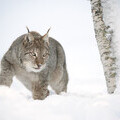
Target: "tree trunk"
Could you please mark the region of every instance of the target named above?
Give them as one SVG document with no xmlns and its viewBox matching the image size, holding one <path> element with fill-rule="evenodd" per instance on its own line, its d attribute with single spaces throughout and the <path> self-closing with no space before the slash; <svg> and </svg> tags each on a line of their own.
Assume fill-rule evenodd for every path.
<svg viewBox="0 0 120 120">
<path fill-rule="evenodd" d="M 93 19 L 95 35 L 99 51 L 101 59 L 103 65 L 104 73 L 106 81 L 107 89 L 108 93 L 114 93 L 116 86 L 116 57 L 114 55 L 114 51 L 111 45 L 111 43 L 113 36 L 113 30 L 111 30 L 110 26 L 106 26 L 103 18 L 103 11 L 101 3 L 101 0 L 90 0 L 91 2 L 91 7 Z"/>
</svg>

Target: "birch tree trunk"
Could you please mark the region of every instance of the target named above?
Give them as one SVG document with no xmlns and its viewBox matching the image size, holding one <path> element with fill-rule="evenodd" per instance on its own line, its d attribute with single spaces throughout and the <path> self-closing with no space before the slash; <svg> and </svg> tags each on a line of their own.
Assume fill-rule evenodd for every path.
<svg viewBox="0 0 120 120">
<path fill-rule="evenodd" d="M 103 11 L 102 7 L 101 0 L 90 0 L 91 2 L 91 8 L 93 19 L 95 35 L 99 51 L 101 59 L 102 65 L 103 63 L 103 68 L 106 81 L 107 89 L 108 93 L 114 93 L 116 86 L 116 57 L 114 55 L 114 51 L 111 45 L 111 43 L 113 36 L 113 32 L 110 27 L 111 26 L 106 26 L 103 18 Z"/>
</svg>

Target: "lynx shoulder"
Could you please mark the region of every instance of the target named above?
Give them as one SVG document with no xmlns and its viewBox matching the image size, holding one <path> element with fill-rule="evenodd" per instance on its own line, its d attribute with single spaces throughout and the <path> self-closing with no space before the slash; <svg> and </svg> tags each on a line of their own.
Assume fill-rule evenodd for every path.
<svg viewBox="0 0 120 120">
<path fill-rule="evenodd" d="M 66 60 L 64 51 L 61 45 L 54 39 L 48 36 L 50 28 L 46 34 L 42 36 L 37 32 L 28 30 L 28 33 L 21 36 L 16 39 L 3 57 L 1 63 L 0 83 L 0 85 L 5 85 L 9 86 L 12 84 L 12 80 L 13 76 L 15 76 L 23 83 L 25 87 L 31 91 L 34 99 L 45 99 L 49 94 L 48 86 L 49 84 L 58 95 L 62 92 L 66 92 L 67 90 L 68 79 L 68 75 L 66 67 Z"/>
</svg>

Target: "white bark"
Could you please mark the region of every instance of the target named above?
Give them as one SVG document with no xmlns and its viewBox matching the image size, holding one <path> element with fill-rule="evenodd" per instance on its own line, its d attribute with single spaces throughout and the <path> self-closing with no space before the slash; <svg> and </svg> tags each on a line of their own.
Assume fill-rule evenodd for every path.
<svg viewBox="0 0 120 120">
<path fill-rule="evenodd" d="M 114 52 L 116 53 L 114 53 L 116 57 L 117 72 L 116 79 L 116 88 L 115 93 L 120 93 L 120 13 L 119 15 L 120 7 L 120 1 L 118 0 L 101 0 L 102 2 L 103 10 L 104 16 L 103 14 L 104 18 L 105 24 L 110 26 L 114 31 L 114 35 L 112 36 L 114 36 L 112 42 L 112 44 L 111 44 L 114 49 Z"/>
<path fill-rule="evenodd" d="M 105 78 L 106 78 L 106 82 L 108 93 L 114 93 L 116 86 L 116 57 L 114 55 L 114 51 L 111 45 L 111 43 L 113 36 L 113 31 L 110 26 L 106 26 L 104 21 L 103 18 L 103 11 L 101 3 L 101 0 L 91 0 L 91 6 L 93 19 L 95 34 L 96 39 L 100 55 L 103 66 Z"/>
</svg>

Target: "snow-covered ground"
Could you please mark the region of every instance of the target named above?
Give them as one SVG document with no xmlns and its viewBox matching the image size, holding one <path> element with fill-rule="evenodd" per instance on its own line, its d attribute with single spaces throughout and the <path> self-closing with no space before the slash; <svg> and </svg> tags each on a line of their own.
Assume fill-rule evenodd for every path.
<svg viewBox="0 0 120 120">
<path fill-rule="evenodd" d="M 4 87 L 0 87 L 0 120 L 120 120 L 120 95 L 108 95 L 105 91 L 105 85 L 96 82 L 88 83 L 80 83 L 79 79 L 74 81 L 75 82 L 70 82 L 68 88 L 68 93 L 62 93 L 61 95 L 57 95 L 51 90 L 50 89 L 51 93 L 44 101 L 38 100 L 33 100 L 30 92 L 18 81 L 14 78 L 14 82 L 11 88 Z"/>
<path fill-rule="evenodd" d="M 37 1 L 31 0 L 19 0 L 21 1 L 13 0 L 5 0 L 1 1 L 0 8 L 1 8 L 0 15 L 1 20 L 0 25 L 1 26 L 0 33 L 1 37 L 0 42 L 0 60 L 10 45 L 18 36 L 27 32 L 25 28 L 26 24 L 30 30 L 35 30 L 43 34 L 46 32 L 49 27 L 51 27 L 50 36 L 58 40 L 63 46 L 65 50 L 67 61 L 67 66 L 70 80 L 68 86 L 68 92 L 60 95 L 56 95 L 49 86 L 50 91 L 50 95 L 43 101 L 39 100 L 33 100 L 30 92 L 15 78 L 11 87 L 0 86 L 0 120 L 120 120 L 120 94 L 108 95 L 106 91 L 106 86 L 101 63 L 100 61 L 99 54 L 95 38 L 94 37 L 94 32 L 91 14 L 90 2 L 86 0 L 76 0 L 76 2 L 73 0 L 62 0 L 58 1 L 54 0 L 35 0 Z M 113 17 L 115 22 L 115 27 L 112 27 L 116 30 L 115 35 L 117 41 L 116 46 L 117 44 L 116 51 L 119 51 L 119 40 L 120 26 L 119 22 L 120 18 L 118 12 L 119 12 L 120 4 L 119 0 L 116 0 L 116 5 L 114 0 L 109 5 L 113 5 L 112 12 L 108 18 Z M 109 13 L 109 10 L 105 12 Z"/>
</svg>

